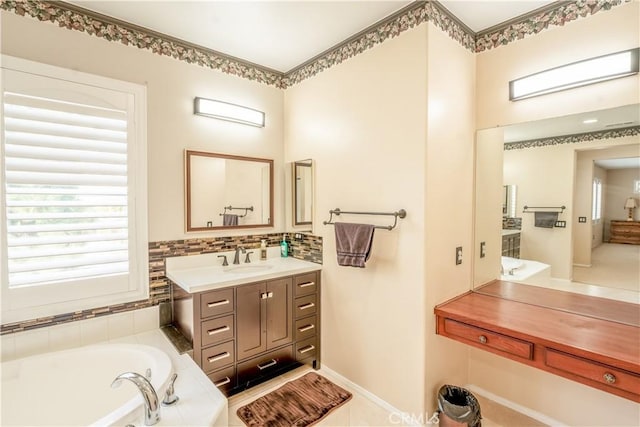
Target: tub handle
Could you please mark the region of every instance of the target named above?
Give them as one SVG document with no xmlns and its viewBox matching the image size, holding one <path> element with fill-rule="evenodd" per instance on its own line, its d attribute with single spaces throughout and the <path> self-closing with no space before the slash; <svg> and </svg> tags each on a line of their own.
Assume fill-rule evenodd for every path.
<svg viewBox="0 0 640 427">
<path fill-rule="evenodd" d="M 207 332 L 209 336 L 224 332 L 231 330 L 229 329 L 231 328 L 227 325 L 221 327 L 209 330 Z"/>
<path fill-rule="evenodd" d="M 217 387 L 220 387 L 230 383 L 231 381 L 229 377 L 225 377 L 225 378 L 218 382 L 217 382 L 213 384 Z"/>
<path fill-rule="evenodd" d="M 222 360 L 231 356 L 229 352 L 226 352 L 210 357 L 207 359 L 209 363 L 212 363 Z"/>
<path fill-rule="evenodd" d="M 177 378 L 177 373 L 174 373 L 171 378 L 168 386 L 167 387 L 163 401 L 161 402 L 162 406 L 170 406 L 178 402 L 179 398 L 175 393 L 174 384 Z"/>
</svg>

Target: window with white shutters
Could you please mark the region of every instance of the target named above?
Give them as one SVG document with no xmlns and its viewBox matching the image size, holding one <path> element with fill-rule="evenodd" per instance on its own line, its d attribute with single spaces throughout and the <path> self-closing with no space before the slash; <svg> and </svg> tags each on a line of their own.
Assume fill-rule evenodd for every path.
<svg viewBox="0 0 640 427">
<path fill-rule="evenodd" d="M 90 306 L 104 305 L 130 297 L 139 298 L 148 292 L 143 273 L 146 260 L 146 228 L 146 201 L 146 179 L 140 172 L 146 173 L 144 149 L 144 111 L 144 89 L 137 85 L 36 64 L 17 61 L 18 67 L 13 68 L 4 61 L 2 73 L 3 95 L 2 193 L 3 205 L 3 297 L 10 297 L 9 308 L 3 300 L 3 309 L 15 310 L 23 307 L 62 304 L 55 312 L 64 312 L 70 300 L 81 306 L 84 299 Z"/>
</svg>

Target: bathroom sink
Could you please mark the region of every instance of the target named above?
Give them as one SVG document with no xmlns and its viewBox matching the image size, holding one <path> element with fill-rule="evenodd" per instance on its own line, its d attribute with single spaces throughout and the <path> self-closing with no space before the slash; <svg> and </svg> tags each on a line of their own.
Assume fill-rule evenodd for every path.
<svg viewBox="0 0 640 427">
<path fill-rule="evenodd" d="M 251 273 L 257 273 L 266 271 L 274 267 L 271 265 L 244 265 L 242 266 L 232 267 L 222 270 L 226 273 L 236 274 Z"/>
</svg>

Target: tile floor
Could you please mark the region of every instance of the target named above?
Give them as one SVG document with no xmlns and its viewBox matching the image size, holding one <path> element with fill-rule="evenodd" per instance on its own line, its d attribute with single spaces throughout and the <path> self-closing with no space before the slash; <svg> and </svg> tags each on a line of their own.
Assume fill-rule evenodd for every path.
<svg viewBox="0 0 640 427">
<path fill-rule="evenodd" d="M 321 427 L 334 426 L 387 426 L 402 425 L 397 418 L 391 417 L 391 413 L 366 397 L 352 389 L 339 379 L 320 369 L 318 373 L 340 386 L 350 391 L 353 395 L 352 399 L 332 412 L 315 426 Z M 308 367 L 300 367 L 279 377 L 229 398 L 229 426 L 245 426 L 236 414 L 237 409 L 276 389 L 285 383 L 299 377 L 312 370 Z"/>
</svg>

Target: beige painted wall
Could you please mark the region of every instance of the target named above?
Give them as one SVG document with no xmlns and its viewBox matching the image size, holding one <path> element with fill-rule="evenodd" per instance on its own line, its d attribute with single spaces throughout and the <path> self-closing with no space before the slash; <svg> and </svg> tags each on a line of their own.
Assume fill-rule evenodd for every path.
<svg viewBox="0 0 640 427">
<path fill-rule="evenodd" d="M 425 224 L 425 146 L 427 127 L 427 103 L 426 62 L 427 34 L 426 25 L 421 25 L 285 91 L 285 141 L 287 161 L 314 158 L 317 196 L 315 234 L 322 236 L 324 248 L 322 314 L 323 363 L 400 409 L 420 413 L 424 408 L 425 342 Z M 329 210 L 336 208 L 344 210 L 391 212 L 403 208 L 408 214 L 393 231 L 376 230 L 371 255 L 364 269 L 338 266 L 335 253 L 334 228 L 321 222 L 329 219 Z M 343 215 L 338 220 L 349 222 L 388 224 L 391 218 Z"/>
<path fill-rule="evenodd" d="M 425 228 L 423 236 L 425 248 L 423 259 L 425 265 L 426 315 L 426 409 L 432 413 L 436 405 L 437 390 L 444 384 L 464 385 L 467 378 L 466 363 L 468 359 L 468 348 L 464 345 L 435 334 L 434 306 L 469 290 L 471 284 L 473 252 L 473 191 L 474 139 L 475 55 L 463 48 L 434 26 L 429 24 L 427 52 L 428 114 L 426 149 L 426 172 L 424 178 Z M 463 263 L 455 266 L 455 250 L 458 246 L 463 248 Z M 420 193 L 414 191 L 414 197 L 419 197 Z"/>
<path fill-rule="evenodd" d="M 275 159 L 275 228 L 256 229 L 256 233 L 284 230 L 283 95 L 281 90 L 244 79 L 154 54 L 140 49 L 111 42 L 79 32 L 60 28 L 56 24 L 42 22 L 2 11 L 2 53 L 31 60 L 145 85 L 147 89 L 149 240 L 153 241 L 212 236 L 246 234 L 246 230 L 224 232 L 184 233 L 184 189 L 183 152 L 185 148 L 221 153 Z M 266 127 L 258 128 L 193 115 L 193 100 L 195 96 L 219 99 L 261 110 L 266 113 Z"/>
<path fill-rule="evenodd" d="M 587 111 L 597 110 L 640 102 L 640 89 L 638 75 L 576 89 L 515 102 L 508 101 L 508 84 L 510 80 L 566 63 L 617 51 L 638 47 L 640 43 L 640 2 L 632 1 L 606 12 L 550 29 L 534 36 L 477 55 L 477 130 Z M 636 403 L 604 393 L 485 352 L 471 350 L 469 362 L 469 381 L 493 393 L 506 397 L 519 404 L 541 412 L 570 425 L 636 425 L 640 416 L 640 406 Z M 562 215 L 568 219 L 567 229 L 547 230 L 556 244 L 570 245 L 573 223 L 579 213 L 570 211 Z M 571 200 L 568 191 L 571 186 L 562 184 L 564 194 L 557 194 L 556 185 L 547 182 L 546 187 L 549 191 L 539 196 L 550 203 L 556 199 L 571 209 Z M 552 164 L 545 165 L 545 175 L 548 168 L 555 166 L 571 169 L 573 154 L 566 153 L 556 157 Z M 519 187 L 519 203 L 533 204 L 530 198 L 521 192 Z M 570 179 L 574 178 L 572 173 L 564 173 Z M 560 254 L 565 262 L 571 258 Z M 524 150 L 533 154 L 538 149 Z M 505 169 L 505 183 L 509 179 Z"/>
<path fill-rule="evenodd" d="M 553 27 L 538 34 L 477 55 L 477 129 L 482 129 L 576 113 L 603 109 L 636 103 L 640 101 L 640 88 L 638 76 L 627 77 L 580 88 L 514 102 L 509 101 L 508 81 L 568 63 L 640 46 L 640 1 L 632 1 L 608 11 L 568 23 L 561 27 Z"/>
<path fill-rule="evenodd" d="M 636 204 L 639 208 L 634 209 L 633 214 L 634 221 L 640 221 L 640 193 L 633 193 L 634 180 L 640 180 L 640 169 L 636 168 L 628 168 L 626 169 L 611 169 L 607 171 L 607 183 L 605 195 L 606 207 L 603 211 L 607 226 L 611 220 L 626 220 L 628 216 L 628 210 L 623 208 L 627 199 L 631 197 L 636 200 Z M 640 157 L 640 145 L 636 151 L 636 155 Z"/>
</svg>

